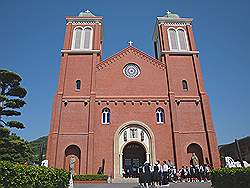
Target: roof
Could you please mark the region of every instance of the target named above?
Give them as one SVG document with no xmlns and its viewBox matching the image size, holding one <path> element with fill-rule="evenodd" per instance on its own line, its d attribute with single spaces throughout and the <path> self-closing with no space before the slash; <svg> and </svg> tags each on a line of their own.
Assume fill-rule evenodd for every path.
<svg viewBox="0 0 250 188">
<path fill-rule="evenodd" d="M 165 15 L 162 17 L 173 18 L 171 19 L 179 18 L 181 17 L 177 14 L 173 13 L 169 11 L 167 11 Z"/>
<path fill-rule="evenodd" d="M 95 17 L 95 16 L 91 11 L 87 10 L 85 11 L 81 11 L 78 16 L 81 17 Z"/>
</svg>

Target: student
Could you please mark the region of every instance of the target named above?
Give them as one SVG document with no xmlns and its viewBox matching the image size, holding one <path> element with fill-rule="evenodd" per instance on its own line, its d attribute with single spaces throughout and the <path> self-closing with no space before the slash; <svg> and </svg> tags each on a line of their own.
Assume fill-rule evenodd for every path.
<svg viewBox="0 0 250 188">
<path fill-rule="evenodd" d="M 210 179 L 210 169 L 208 165 L 206 163 L 204 168 L 205 174 L 204 172 L 205 176 L 205 181 L 209 181 Z"/>
<path fill-rule="evenodd" d="M 166 161 L 163 161 L 162 170 L 162 178 L 163 176 L 162 181 L 162 185 L 166 185 L 169 186 L 169 173 L 170 169 Z"/>
<path fill-rule="evenodd" d="M 144 181 L 144 186 L 147 188 L 148 188 L 150 183 L 151 183 L 151 175 L 150 164 L 147 162 L 145 162 L 143 167 Z"/>
<path fill-rule="evenodd" d="M 144 185 L 145 181 L 144 179 L 143 166 L 140 166 L 138 169 L 139 181 L 139 185 L 142 186 Z"/>
<path fill-rule="evenodd" d="M 178 181 L 179 175 L 177 172 L 176 168 L 174 165 L 171 170 L 172 174 L 171 175 L 172 181 L 175 183 Z"/>
<path fill-rule="evenodd" d="M 192 164 L 190 167 L 190 170 L 191 182 L 195 182 L 195 168 Z"/>
<path fill-rule="evenodd" d="M 191 167 L 189 166 L 188 168 L 186 165 L 187 174 L 186 178 L 187 182 L 190 182 L 191 180 Z"/>
<path fill-rule="evenodd" d="M 159 186 L 160 184 L 160 180 L 161 178 L 160 173 L 161 169 L 160 168 L 158 160 L 157 163 L 156 161 L 153 167 L 153 171 L 152 174 L 153 172 L 152 177 L 153 185 L 155 186 Z"/>
<path fill-rule="evenodd" d="M 159 160 L 157 161 L 158 165 L 158 178 L 159 182 L 158 182 L 161 187 L 162 183 L 162 165 L 161 165 Z"/>
<path fill-rule="evenodd" d="M 200 164 L 199 171 L 199 178 L 200 182 L 204 182 L 205 178 L 205 170 L 203 166 L 201 165 Z"/>
<path fill-rule="evenodd" d="M 196 165 L 195 168 L 195 181 L 198 182 L 199 180 L 199 166 Z"/>
<path fill-rule="evenodd" d="M 181 182 L 185 181 L 186 175 L 186 170 L 184 166 L 181 166 L 183 167 L 179 170 L 180 178 Z"/>
</svg>

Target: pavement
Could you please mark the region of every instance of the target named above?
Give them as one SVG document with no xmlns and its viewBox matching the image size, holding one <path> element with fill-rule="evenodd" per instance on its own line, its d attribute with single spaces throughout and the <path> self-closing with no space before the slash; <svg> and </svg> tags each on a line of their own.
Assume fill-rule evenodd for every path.
<svg viewBox="0 0 250 188">
<path fill-rule="evenodd" d="M 137 185 L 139 184 L 127 183 L 113 183 L 111 184 L 77 184 L 79 185 L 75 184 L 74 187 L 75 188 L 143 188 Z M 201 182 L 197 183 L 170 183 L 170 186 L 168 187 L 166 186 L 158 187 L 156 188 L 211 188 L 211 183 L 206 183 Z"/>
</svg>

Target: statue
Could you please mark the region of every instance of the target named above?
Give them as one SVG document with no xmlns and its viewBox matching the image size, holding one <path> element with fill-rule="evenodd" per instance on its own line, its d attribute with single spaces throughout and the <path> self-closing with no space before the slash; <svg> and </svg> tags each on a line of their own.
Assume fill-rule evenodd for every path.
<svg viewBox="0 0 250 188">
<path fill-rule="evenodd" d="M 97 174 L 104 174 L 104 173 L 105 159 L 102 159 L 102 165 L 103 166 L 99 167 Z"/>
<path fill-rule="evenodd" d="M 75 158 L 76 157 L 72 156 L 70 158 L 69 164 L 70 176 L 69 187 L 67 188 L 73 188 L 73 178 L 74 172 Z"/>
<path fill-rule="evenodd" d="M 199 160 L 195 153 L 192 153 L 191 162 L 192 160 L 192 165 L 195 166 L 199 166 Z"/>
<path fill-rule="evenodd" d="M 75 158 L 76 157 L 72 156 L 70 158 L 69 166 L 69 170 L 72 175 L 74 175 L 74 172 L 75 168 L 74 170 L 75 162 Z"/>
</svg>

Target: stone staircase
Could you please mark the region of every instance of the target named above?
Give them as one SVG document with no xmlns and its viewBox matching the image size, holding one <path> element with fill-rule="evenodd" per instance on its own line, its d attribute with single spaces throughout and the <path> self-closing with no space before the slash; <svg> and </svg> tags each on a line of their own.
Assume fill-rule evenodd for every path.
<svg viewBox="0 0 250 188">
<path fill-rule="evenodd" d="M 137 178 L 114 178 L 116 179 L 112 179 L 112 183 L 139 183 L 139 179 Z"/>
</svg>

